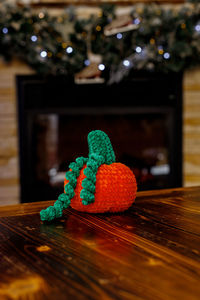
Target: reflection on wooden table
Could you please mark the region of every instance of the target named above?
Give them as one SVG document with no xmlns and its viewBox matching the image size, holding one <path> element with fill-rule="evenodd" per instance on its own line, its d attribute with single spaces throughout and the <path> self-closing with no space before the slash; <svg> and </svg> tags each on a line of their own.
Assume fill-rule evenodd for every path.
<svg viewBox="0 0 200 300">
<path fill-rule="evenodd" d="M 66 210 L 64 217 L 51 224 L 41 223 L 38 212 L 43 208 L 48 206 L 52 201 L 10 206 L 0 208 L 0 255 L 1 259 L 0 268 L 1 275 L 0 282 L 0 299 L 139 299 L 199 299 L 200 291 L 199 279 L 200 272 L 200 188 L 192 188 L 139 192 L 135 203 L 126 213 L 116 214 L 92 214 L 80 213 L 71 209 Z"/>
</svg>

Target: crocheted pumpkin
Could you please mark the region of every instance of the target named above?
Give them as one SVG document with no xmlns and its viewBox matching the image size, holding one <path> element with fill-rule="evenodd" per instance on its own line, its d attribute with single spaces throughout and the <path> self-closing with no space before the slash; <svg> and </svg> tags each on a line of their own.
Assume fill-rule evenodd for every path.
<svg viewBox="0 0 200 300">
<path fill-rule="evenodd" d="M 54 205 L 40 212 L 41 221 L 50 221 L 57 217 L 61 217 L 64 209 L 71 205 L 72 208 L 80 211 L 93 213 L 116 212 L 120 212 L 129 208 L 135 200 L 137 188 L 136 180 L 134 174 L 126 165 L 115 162 L 115 155 L 110 140 L 106 134 L 98 129 L 89 133 L 88 138 L 89 154 L 89 158 L 79 157 L 74 162 L 69 165 L 69 171 L 67 171 L 64 182 L 64 193 L 60 195 Z"/>
</svg>

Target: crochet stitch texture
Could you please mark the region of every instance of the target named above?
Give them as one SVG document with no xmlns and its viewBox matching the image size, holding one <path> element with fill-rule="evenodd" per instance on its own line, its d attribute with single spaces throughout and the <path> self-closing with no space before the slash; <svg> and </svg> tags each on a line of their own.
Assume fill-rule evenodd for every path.
<svg viewBox="0 0 200 300">
<path fill-rule="evenodd" d="M 136 180 L 132 171 L 126 166 L 120 163 L 115 163 L 115 156 L 112 145 L 108 136 L 103 131 L 97 130 L 91 132 L 88 134 L 89 158 L 79 157 L 73 162 L 69 164 L 69 171 L 66 172 L 64 183 L 64 192 L 58 198 L 54 205 L 40 212 L 41 221 L 51 221 L 62 216 L 63 212 L 70 204 L 72 208 L 82 211 L 94 213 L 111 212 L 116 212 L 123 211 L 129 208 L 135 200 L 137 188 Z"/>
</svg>

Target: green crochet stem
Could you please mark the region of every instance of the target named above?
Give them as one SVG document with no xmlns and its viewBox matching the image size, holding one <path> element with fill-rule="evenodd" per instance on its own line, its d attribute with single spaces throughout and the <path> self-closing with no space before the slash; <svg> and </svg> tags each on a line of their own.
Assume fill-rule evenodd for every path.
<svg viewBox="0 0 200 300">
<path fill-rule="evenodd" d="M 86 163 L 86 167 L 84 170 L 84 175 L 87 177 L 83 180 L 82 185 L 83 189 L 81 191 L 80 196 L 84 205 L 89 205 L 95 201 L 95 195 L 96 175 L 99 167 L 103 164 L 112 164 L 115 160 L 115 156 L 112 145 L 109 138 L 105 132 L 98 130 L 89 132 L 88 136 L 89 158 L 79 157 L 73 162 L 69 164 L 69 168 L 72 171 L 67 171 L 65 177 L 69 182 L 65 186 L 65 193 L 60 194 L 57 201 L 55 202 L 53 206 L 50 206 L 46 209 L 40 211 L 40 217 L 42 221 L 51 221 L 57 218 L 62 217 L 63 211 L 65 209 L 70 205 L 71 201 L 75 194 L 74 190 L 75 190 L 77 183 L 77 179 L 79 176 L 82 168 Z"/>
</svg>

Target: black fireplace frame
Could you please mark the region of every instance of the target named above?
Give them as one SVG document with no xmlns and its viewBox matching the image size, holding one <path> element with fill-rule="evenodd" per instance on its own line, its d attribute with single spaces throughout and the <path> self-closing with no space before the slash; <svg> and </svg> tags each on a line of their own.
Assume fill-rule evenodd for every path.
<svg viewBox="0 0 200 300">
<path fill-rule="evenodd" d="M 182 129 L 183 125 L 182 114 L 182 83 L 183 73 L 172 73 L 168 74 L 145 72 L 134 72 L 131 77 L 117 84 L 108 85 L 106 82 L 102 84 L 83 84 L 77 85 L 72 78 L 57 76 L 22 75 L 16 76 L 17 94 L 18 127 L 19 135 L 19 156 L 21 203 L 39 200 L 31 197 L 31 191 L 34 187 L 30 183 L 29 177 L 31 173 L 32 166 L 31 157 L 31 143 L 32 125 L 28 114 L 45 113 L 43 114 L 53 113 L 74 114 L 78 109 L 82 113 L 90 108 L 91 113 L 96 113 L 101 110 L 106 110 L 112 112 L 116 109 L 123 111 L 124 107 L 134 110 L 134 114 L 151 112 L 162 113 L 167 111 L 171 112 L 169 120 L 171 125 L 169 134 L 170 140 L 170 156 L 171 178 L 168 188 L 182 187 Z M 147 90 L 141 88 L 144 84 Z"/>
</svg>

